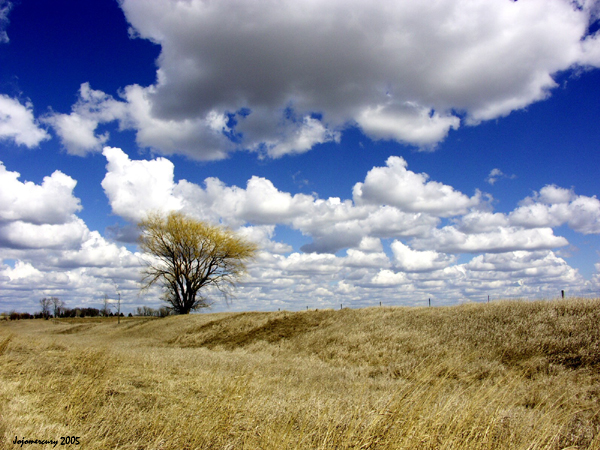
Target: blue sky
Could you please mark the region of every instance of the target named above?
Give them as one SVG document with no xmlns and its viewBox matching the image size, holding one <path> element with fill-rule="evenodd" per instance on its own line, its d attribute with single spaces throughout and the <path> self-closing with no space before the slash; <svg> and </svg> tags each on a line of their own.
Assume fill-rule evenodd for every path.
<svg viewBox="0 0 600 450">
<path fill-rule="evenodd" d="M 600 5 L 597 1 L 536 0 L 462 3 L 446 0 L 425 5 L 414 2 L 317 1 L 291 2 L 137 0 L 83 2 L 72 0 L 45 2 L 0 0 L 0 311 L 35 311 L 42 296 L 59 296 L 70 306 L 99 306 L 104 296 L 122 292 L 126 311 L 141 305 L 158 306 L 159 291 L 139 295 L 139 255 L 135 242 L 135 224 L 150 210 L 181 210 L 199 219 L 224 223 L 257 242 L 262 249 L 230 306 L 215 297 L 214 310 L 264 310 L 385 304 L 416 305 L 431 297 L 437 305 L 497 298 L 554 298 L 564 289 L 571 295 L 597 296 L 600 291 L 600 151 L 600 38 L 597 33 Z"/>
</svg>

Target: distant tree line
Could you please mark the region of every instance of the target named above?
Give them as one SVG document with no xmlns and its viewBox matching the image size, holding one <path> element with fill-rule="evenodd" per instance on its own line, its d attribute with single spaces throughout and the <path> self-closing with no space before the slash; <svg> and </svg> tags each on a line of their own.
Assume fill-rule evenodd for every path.
<svg viewBox="0 0 600 450">
<path fill-rule="evenodd" d="M 88 307 L 85 308 L 81 307 L 71 308 L 66 307 L 63 301 L 56 297 L 45 297 L 39 300 L 41 311 L 32 314 L 13 311 L 9 313 L 2 313 L 1 316 L 4 319 L 16 320 L 42 318 L 46 319 L 53 318 L 97 317 L 112 317 L 118 315 L 111 312 L 105 295 L 104 307 L 100 309 Z M 124 313 L 120 313 L 120 317 L 124 317 Z"/>
<path fill-rule="evenodd" d="M 173 308 L 163 306 L 157 309 L 145 306 L 136 308 L 136 316 L 166 317 L 175 314 Z"/>
<path fill-rule="evenodd" d="M 106 315 L 102 315 L 102 311 L 96 308 L 64 308 L 58 315 L 48 314 L 41 312 L 37 312 L 33 314 L 27 313 L 28 312 L 23 313 L 12 311 L 8 313 L 3 313 L 2 316 L 6 319 L 15 320 L 32 319 L 43 318 L 47 319 L 52 318 L 64 318 L 87 317 L 115 317 L 118 315 L 111 312 Z M 124 317 L 123 312 L 119 316 Z M 132 316 L 131 312 L 128 316 Z"/>
<path fill-rule="evenodd" d="M 124 317 L 124 313 L 114 313 L 110 310 L 110 306 L 107 298 L 105 295 L 103 307 L 100 309 L 88 307 L 84 308 L 82 307 L 70 308 L 66 307 L 64 303 L 56 297 L 46 297 L 40 300 L 41 311 L 31 314 L 26 312 L 22 313 L 14 311 L 0 314 L 0 319 L 9 320 L 13 320 L 61 318 L 92 317 Z M 136 307 L 135 316 L 158 317 L 166 317 L 175 313 L 173 309 L 165 306 L 156 309 L 146 306 Z M 130 312 L 129 317 L 134 316 Z"/>
</svg>

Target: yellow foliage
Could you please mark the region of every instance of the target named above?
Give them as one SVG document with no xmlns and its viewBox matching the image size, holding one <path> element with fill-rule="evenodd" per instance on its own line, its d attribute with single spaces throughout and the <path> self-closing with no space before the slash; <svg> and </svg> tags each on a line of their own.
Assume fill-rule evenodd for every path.
<svg viewBox="0 0 600 450">
<path fill-rule="evenodd" d="M 166 216 L 160 213 L 151 213 L 138 224 L 141 231 L 139 241 L 140 249 L 151 257 L 145 260 L 146 266 L 143 272 L 144 289 L 157 283 L 161 284 L 167 293 L 166 301 L 170 303 L 177 313 L 188 313 L 193 310 L 206 305 L 206 299 L 196 294 L 203 288 L 215 288 L 226 297 L 229 290 L 245 271 L 247 261 L 254 257 L 258 247 L 229 229 L 193 219 L 179 212 L 171 212 Z"/>
</svg>

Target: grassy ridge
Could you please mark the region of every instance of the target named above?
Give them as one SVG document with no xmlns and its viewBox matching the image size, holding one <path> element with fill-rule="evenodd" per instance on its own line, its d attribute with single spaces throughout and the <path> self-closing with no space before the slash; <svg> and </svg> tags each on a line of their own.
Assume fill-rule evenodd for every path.
<svg viewBox="0 0 600 450">
<path fill-rule="evenodd" d="M 440 308 L 380 308 L 260 313 L 222 313 L 152 319 L 135 318 L 116 321 L 61 320 L 0 323 L 0 448 L 11 448 L 15 436 L 46 439 L 69 435 L 81 436 L 82 448 L 165 449 L 177 448 L 270 449 L 322 448 L 490 449 L 503 448 L 600 448 L 600 301 L 574 299 L 548 302 L 499 302 Z"/>
</svg>

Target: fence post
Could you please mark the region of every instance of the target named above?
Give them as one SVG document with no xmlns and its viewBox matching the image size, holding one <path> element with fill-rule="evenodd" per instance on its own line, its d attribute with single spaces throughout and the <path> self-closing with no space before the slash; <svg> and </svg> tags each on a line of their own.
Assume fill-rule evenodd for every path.
<svg viewBox="0 0 600 450">
<path fill-rule="evenodd" d="M 429 308 L 431 305 L 431 300 L 429 297 L 428 302 Z"/>
<path fill-rule="evenodd" d="M 563 300 L 565 297 L 565 291 L 563 290 L 561 290 L 561 295 Z"/>
</svg>

